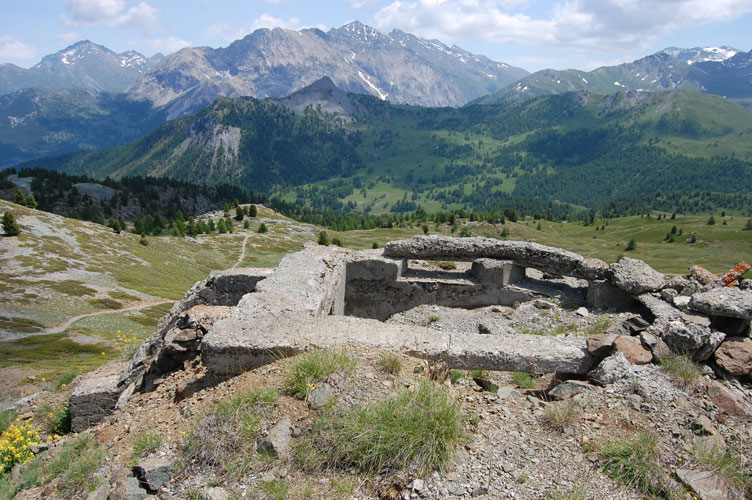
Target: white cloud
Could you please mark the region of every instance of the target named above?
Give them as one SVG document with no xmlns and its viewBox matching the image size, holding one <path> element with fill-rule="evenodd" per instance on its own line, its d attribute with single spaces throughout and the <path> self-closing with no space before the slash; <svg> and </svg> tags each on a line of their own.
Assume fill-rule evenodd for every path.
<svg viewBox="0 0 752 500">
<path fill-rule="evenodd" d="M 248 29 L 222 21 L 224 22 L 219 22 L 212 25 L 206 30 L 204 38 L 209 40 L 214 39 L 220 39 L 229 42 L 242 38 L 249 33 Z"/>
<path fill-rule="evenodd" d="M 172 36 L 165 38 L 155 38 L 150 40 L 150 43 L 153 50 L 167 54 L 175 52 L 181 49 L 193 45 L 190 41 L 185 40 Z"/>
<path fill-rule="evenodd" d="M 291 18 L 286 21 L 280 18 L 277 18 L 267 13 L 264 13 L 258 18 L 254 20 L 251 24 L 250 30 L 251 32 L 261 28 L 274 28 L 276 27 L 288 29 L 297 29 L 301 21 L 297 18 Z"/>
<path fill-rule="evenodd" d="M 611 50 L 626 50 L 649 46 L 658 38 L 682 28 L 715 22 L 728 21 L 752 12 L 752 2 L 745 0 L 563 0 L 555 3 L 545 15 L 531 15 L 526 8 L 529 2 L 522 0 L 397 0 L 379 10 L 374 18 L 374 25 L 383 30 L 398 28 L 426 37 L 437 38 L 447 41 L 468 40 L 525 45 L 557 45 L 590 52 L 607 52 Z"/>
<path fill-rule="evenodd" d="M 7 60 L 9 59 L 14 60 L 21 60 L 34 58 L 36 54 L 35 48 L 18 40 L 11 36 L 7 35 L 2 35 L 0 38 L 0 58 Z"/>
<path fill-rule="evenodd" d="M 276 5 L 280 4 L 282 0 L 264 0 L 265 3 Z"/>
<path fill-rule="evenodd" d="M 82 26 L 111 21 L 118 16 L 125 7 L 125 0 L 66 0 L 66 6 L 67 10 L 71 17 L 67 19 L 68 23 L 75 26 Z"/>
<path fill-rule="evenodd" d="M 362 9 L 376 4 L 381 0 L 348 0 L 348 4 L 349 4 L 351 8 L 358 9 Z"/>
<path fill-rule="evenodd" d="M 111 24 L 114 27 L 129 27 L 138 29 L 147 34 L 152 33 L 156 28 L 158 24 L 159 10 L 144 2 L 140 2 L 139 4 L 131 8 L 126 12 L 118 16 Z"/>
</svg>

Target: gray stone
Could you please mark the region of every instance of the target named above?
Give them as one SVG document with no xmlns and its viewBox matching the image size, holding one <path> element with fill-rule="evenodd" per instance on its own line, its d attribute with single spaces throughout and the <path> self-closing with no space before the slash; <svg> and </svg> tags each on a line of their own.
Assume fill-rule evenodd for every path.
<svg viewBox="0 0 752 500">
<path fill-rule="evenodd" d="M 205 500 L 230 500 L 231 496 L 229 492 L 223 488 L 219 487 L 212 487 L 205 490 L 203 494 Z"/>
<path fill-rule="evenodd" d="M 130 475 L 126 476 L 121 473 L 112 484 L 108 496 L 108 500 L 142 500 L 147 498 L 147 494 L 146 490 L 142 488 L 138 479 Z"/>
<path fill-rule="evenodd" d="M 71 394 L 70 400 L 71 432 L 80 432 L 102 421 L 105 417 L 111 415 L 114 411 L 122 389 L 118 385 L 123 364 L 118 362 L 111 362 L 83 376 Z"/>
<path fill-rule="evenodd" d="M 502 400 L 513 399 L 518 397 L 522 394 L 517 390 L 508 386 L 503 386 L 498 389 L 496 394 L 498 399 Z"/>
<path fill-rule="evenodd" d="M 49 444 L 45 443 L 37 445 L 33 445 L 29 447 L 30 451 L 35 455 L 37 455 L 46 451 L 49 449 Z"/>
<path fill-rule="evenodd" d="M 579 271 L 583 278 L 590 280 L 601 280 L 605 279 L 610 269 L 609 265 L 605 262 L 599 259 L 591 258 L 585 258 L 578 268 Z"/>
<path fill-rule="evenodd" d="M 677 354 L 686 354 L 698 361 L 705 361 L 711 356 L 725 338 L 725 334 L 695 323 L 687 323 L 679 319 L 657 322 L 651 327 L 650 332 L 659 335 L 672 351 Z"/>
<path fill-rule="evenodd" d="M 616 263 L 610 265 L 610 269 L 612 273 L 612 284 L 617 287 L 631 294 L 636 295 L 646 292 L 658 291 L 665 287 L 668 282 L 667 277 L 656 271 L 646 263 L 637 259 L 625 257 Z"/>
<path fill-rule="evenodd" d="M 665 321 L 679 319 L 681 318 L 681 311 L 657 297 L 649 293 L 645 293 L 635 297 L 638 301 L 648 309 L 654 318 L 654 322 L 659 321 Z"/>
<path fill-rule="evenodd" d="M 675 297 L 674 297 L 672 301 L 672 304 L 676 307 L 683 310 L 687 308 L 688 308 L 691 298 L 690 296 L 680 295 Z"/>
<path fill-rule="evenodd" d="M 570 381 L 565 381 L 548 391 L 547 395 L 552 399 L 559 401 L 571 398 L 584 391 L 587 391 L 595 389 L 593 386 L 587 383 L 574 380 L 568 380 Z"/>
<path fill-rule="evenodd" d="M 671 304 L 676 296 L 678 296 L 678 292 L 674 289 L 669 287 L 667 287 L 662 290 L 661 289 L 660 295 L 663 300 Z"/>
<path fill-rule="evenodd" d="M 711 471 L 699 469 L 685 469 L 681 468 L 676 470 L 677 477 L 697 494 L 701 500 L 743 500 L 744 497 L 738 492 L 736 492 L 730 483 L 722 474 Z"/>
<path fill-rule="evenodd" d="M 578 315 L 582 317 L 587 317 L 590 315 L 588 309 L 584 307 L 580 307 L 574 312 Z"/>
<path fill-rule="evenodd" d="M 331 385 L 324 383 L 316 385 L 310 392 L 307 397 L 307 400 L 312 408 L 319 408 L 324 407 L 334 400 L 335 397 Z"/>
<path fill-rule="evenodd" d="M 715 288 L 708 291 L 694 294 L 689 304 L 689 308 L 712 316 L 719 316 L 736 318 L 749 320 L 752 319 L 752 290 L 744 290 L 734 287 L 727 287 L 723 288 Z"/>
<path fill-rule="evenodd" d="M 283 416 L 268 432 L 267 436 L 259 440 L 258 445 L 258 450 L 265 453 L 272 455 L 278 458 L 285 458 L 289 453 L 291 446 L 291 420 L 289 416 Z"/>
<path fill-rule="evenodd" d="M 631 295 L 624 291 L 611 285 L 609 282 L 599 280 L 590 282 L 588 287 L 586 300 L 588 308 L 598 310 L 607 310 L 609 309 L 621 311 L 627 311 L 632 310 L 635 306 L 635 300 Z"/>
<path fill-rule="evenodd" d="M 609 356 L 602 361 L 594 371 L 590 373 L 591 378 L 603 384 L 611 384 L 617 381 L 628 378 L 633 377 L 632 366 L 623 353 L 618 352 Z"/>
<path fill-rule="evenodd" d="M 480 237 L 468 238 L 455 238 L 437 235 L 417 236 L 412 239 L 389 242 L 384 247 L 384 256 L 426 260 L 431 259 L 472 260 L 484 258 L 511 260 L 524 267 L 532 267 L 556 275 L 564 275 L 578 277 L 584 277 L 580 269 L 585 259 L 581 255 L 561 249 L 524 241 L 503 241 Z"/>
<path fill-rule="evenodd" d="M 752 338 L 746 337 L 729 337 L 718 348 L 714 354 L 716 362 L 720 367 L 728 373 L 735 376 L 747 376 L 752 374 Z"/>
<path fill-rule="evenodd" d="M 659 337 L 649 331 L 645 331 L 640 333 L 639 337 L 642 344 L 650 350 L 654 359 L 658 361 L 671 357 L 673 354 L 671 350 L 665 342 Z"/>
<path fill-rule="evenodd" d="M 500 260 L 483 258 L 473 261 L 470 273 L 483 284 L 488 284 L 502 287 L 519 282 L 525 278 L 525 269 L 511 261 L 505 260 Z"/>
<path fill-rule="evenodd" d="M 142 486 L 150 492 L 155 492 L 170 480 L 173 470 L 173 463 L 168 459 L 157 457 L 149 457 L 138 462 L 132 469 L 134 474 L 138 479 Z"/>
</svg>

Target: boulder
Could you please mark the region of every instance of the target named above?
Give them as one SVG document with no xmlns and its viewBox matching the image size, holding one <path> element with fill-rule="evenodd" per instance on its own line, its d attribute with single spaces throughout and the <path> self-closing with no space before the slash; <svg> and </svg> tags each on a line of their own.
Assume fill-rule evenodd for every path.
<svg viewBox="0 0 752 500">
<path fill-rule="evenodd" d="M 649 331 L 645 331 L 640 333 L 639 337 L 642 344 L 650 350 L 655 360 L 659 361 L 672 356 L 673 354 L 671 350 L 665 342 L 658 336 Z"/>
<path fill-rule="evenodd" d="M 609 355 L 612 350 L 614 341 L 618 336 L 615 334 L 611 334 L 606 333 L 602 334 L 597 334 L 587 338 L 587 350 L 594 358 L 602 359 Z"/>
<path fill-rule="evenodd" d="M 139 480 L 132 475 L 130 470 L 123 468 L 118 468 L 113 473 L 110 479 L 110 484 L 108 500 L 142 500 L 147 498 L 147 494 L 146 490 L 142 488 Z"/>
<path fill-rule="evenodd" d="M 746 400 L 743 394 L 736 390 L 725 386 L 724 384 L 716 380 L 708 380 L 705 386 L 705 391 L 712 402 L 719 407 L 729 413 L 748 418 L 752 417 L 752 406 Z"/>
<path fill-rule="evenodd" d="M 601 280 L 605 279 L 610 268 L 608 264 L 600 259 L 592 258 L 585 258 L 578 268 L 579 273 L 584 278 L 590 280 Z"/>
<path fill-rule="evenodd" d="M 709 271 L 703 267 L 698 265 L 694 265 L 690 267 L 690 274 L 689 272 L 690 279 L 701 285 L 710 285 L 718 283 L 721 277 Z"/>
<path fill-rule="evenodd" d="M 632 364 L 637 365 L 641 365 L 649 363 L 652 361 L 652 355 L 650 351 L 642 346 L 641 342 L 636 337 L 623 336 L 619 336 L 614 340 L 613 344 L 616 351 L 624 354 L 628 361 Z"/>
<path fill-rule="evenodd" d="M 672 352 L 679 354 L 686 354 L 698 361 L 704 361 L 708 359 L 726 337 L 724 333 L 713 330 L 706 326 L 691 322 L 686 322 L 680 319 L 657 322 L 649 329 L 650 333 L 655 333 L 668 345 Z"/>
<path fill-rule="evenodd" d="M 687 469 L 681 468 L 676 470 L 677 477 L 697 494 L 701 500 L 743 500 L 744 496 L 737 492 L 723 475 L 717 472 L 700 469 Z"/>
<path fill-rule="evenodd" d="M 111 362 L 83 376 L 71 394 L 70 401 L 71 428 L 72 432 L 81 432 L 86 429 L 101 422 L 106 417 L 113 413 L 122 390 L 118 385 L 123 364 L 118 362 Z"/>
<path fill-rule="evenodd" d="M 612 274 L 612 284 L 617 287 L 631 294 L 636 295 L 646 292 L 659 291 L 667 285 L 668 279 L 662 274 L 656 271 L 646 263 L 637 259 L 625 257 L 618 262 L 611 265 L 610 270 Z"/>
<path fill-rule="evenodd" d="M 155 492 L 170 480 L 173 470 L 173 462 L 167 459 L 158 457 L 149 457 L 138 462 L 132 469 L 134 474 L 138 479 L 141 485 L 149 492 Z"/>
<path fill-rule="evenodd" d="M 746 337 L 729 337 L 718 348 L 715 352 L 715 358 L 717 365 L 730 374 L 736 376 L 747 376 L 752 374 L 752 338 Z"/>
<path fill-rule="evenodd" d="M 752 291 L 733 288 L 715 288 L 707 291 L 694 294 L 689 304 L 690 309 L 712 316 L 719 316 L 736 318 L 748 320 L 752 319 Z"/>
<path fill-rule="evenodd" d="M 260 452 L 267 453 L 278 458 L 285 458 L 289 453 L 291 446 L 291 441 L 292 437 L 291 430 L 291 420 L 289 416 L 283 416 L 269 431 L 267 436 L 259 440 L 257 447 Z"/>
<path fill-rule="evenodd" d="M 590 375 L 592 379 L 603 384 L 610 384 L 623 379 L 633 377 L 632 366 L 624 354 L 620 352 L 617 352 L 604 359 Z"/>
<path fill-rule="evenodd" d="M 647 308 L 650 313 L 653 317 L 654 321 L 662 321 L 677 319 L 681 317 L 681 311 L 657 297 L 649 293 L 644 293 L 636 297 L 637 301 Z"/>
</svg>

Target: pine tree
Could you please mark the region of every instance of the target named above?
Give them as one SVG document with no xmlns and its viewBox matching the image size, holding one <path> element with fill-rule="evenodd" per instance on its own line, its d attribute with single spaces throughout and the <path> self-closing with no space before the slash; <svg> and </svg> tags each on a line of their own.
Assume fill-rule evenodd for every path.
<svg viewBox="0 0 752 500">
<path fill-rule="evenodd" d="M 625 251 L 631 251 L 636 249 L 637 245 L 636 241 L 634 238 L 630 240 L 625 248 Z"/>
<path fill-rule="evenodd" d="M 252 204 L 251 204 L 249 208 L 248 215 L 251 217 L 256 217 L 257 215 L 257 210 L 256 205 Z"/>
<path fill-rule="evenodd" d="M 744 230 L 752 230 L 752 218 L 750 218 L 746 223 L 746 224 L 743 229 Z"/>
<path fill-rule="evenodd" d="M 250 222 L 247 220 L 245 220 L 243 225 L 244 229 L 249 229 L 250 227 Z"/>
<path fill-rule="evenodd" d="M 220 219 L 217 225 L 217 230 L 219 233 L 220 234 L 225 234 L 227 231 L 225 224 L 225 220 L 224 219 Z"/>
<path fill-rule="evenodd" d="M 33 194 L 29 194 L 29 195 L 26 199 L 26 206 L 30 208 L 35 209 L 38 205 Z"/>
<path fill-rule="evenodd" d="M 239 206 L 236 207 L 236 212 L 235 219 L 238 221 L 242 221 L 245 215 L 243 209 Z"/>
<path fill-rule="evenodd" d="M 716 224 L 716 222 L 714 216 L 711 215 L 708 220 L 707 223 L 707 225 L 712 225 Z"/>
<path fill-rule="evenodd" d="M 2 219 L 2 223 L 3 229 L 5 234 L 9 236 L 15 236 L 20 234 L 20 229 L 18 225 L 12 212 L 8 211 L 4 213 Z"/>
<path fill-rule="evenodd" d="M 257 232 L 261 234 L 269 232 L 268 231 L 268 229 L 266 225 L 262 222 L 259 226 L 257 230 Z"/>
<path fill-rule="evenodd" d="M 508 229 L 509 228 L 504 227 L 501 234 L 502 237 L 507 237 L 511 234 L 510 233 Z"/>
<path fill-rule="evenodd" d="M 21 189 L 17 189 L 15 196 L 15 203 L 24 206 L 26 206 L 26 197 L 25 197 L 23 192 Z"/>
<path fill-rule="evenodd" d="M 538 231 L 542 231 L 542 227 L 541 223 L 538 223 L 536 228 Z"/>
<path fill-rule="evenodd" d="M 193 216 L 192 216 L 188 218 L 188 223 L 186 231 L 187 236 L 191 237 L 195 237 L 197 234 L 197 229 L 195 220 Z"/>
<path fill-rule="evenodd" d="M 325 231 L 321 231 L 319 234 L 318 243 L 320 245 L 327 246 L 331 243 L 330 242 L 328 235 Z"/>
<path fill-rule="evenodd" d="M 120 234 L 122 232 L 122 228 L 123 229 L 119 220 L 115 219 L 112 224 L 113 233 L 114 231 L 116 234 Z"/>
</svg>

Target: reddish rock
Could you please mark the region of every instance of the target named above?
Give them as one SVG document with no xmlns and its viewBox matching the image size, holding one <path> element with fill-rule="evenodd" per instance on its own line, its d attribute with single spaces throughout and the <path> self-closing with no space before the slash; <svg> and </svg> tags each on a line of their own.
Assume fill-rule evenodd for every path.
<svg viewBox="0 0 752 500">
<path fill-rule="evenodd" d="M 719 276 L 711 272 L 703 267 L 698 265 L 695 265 L 690 268 L 690 277 L 701 283 L 705 285 L 715 283 L 720 280 Z"/>
<path fill-rule="evenodd" d="M 735 376 L 744 376 L 752 374 L 752 338 L 746 337 L 730 337 L 723 342 L 715 352 L 716 363 L 728 373 Z"/>
<path fill-rule="evenodd" d="M 751 266 L 746 262 L 742 261 L 725 273 L 721 278 L 721 282 L 726 286 L 734 286 L 738 285 L 738 279 L 743 275 L 750 270 Z"/>
<path fill-rule="evenodd" d="M 728 388 L 720 382 L 715 380 L 711 380 L 706 384 L 705 389 L 710 400 L 717 406 L 730 413 L 745 417 L 752 417 L 752 407 L 738 391 Z"/>
<path fill-rule="evenodd" d="M 637 338 L 625 336 L 619 336 L 614 340 L 613 345 L 617 352 L 622 352 L 631 364 L 640 365 L 649 364 L 652 360 L 652 354 L 649 349 L 644 348 Z"/>
</svg>

